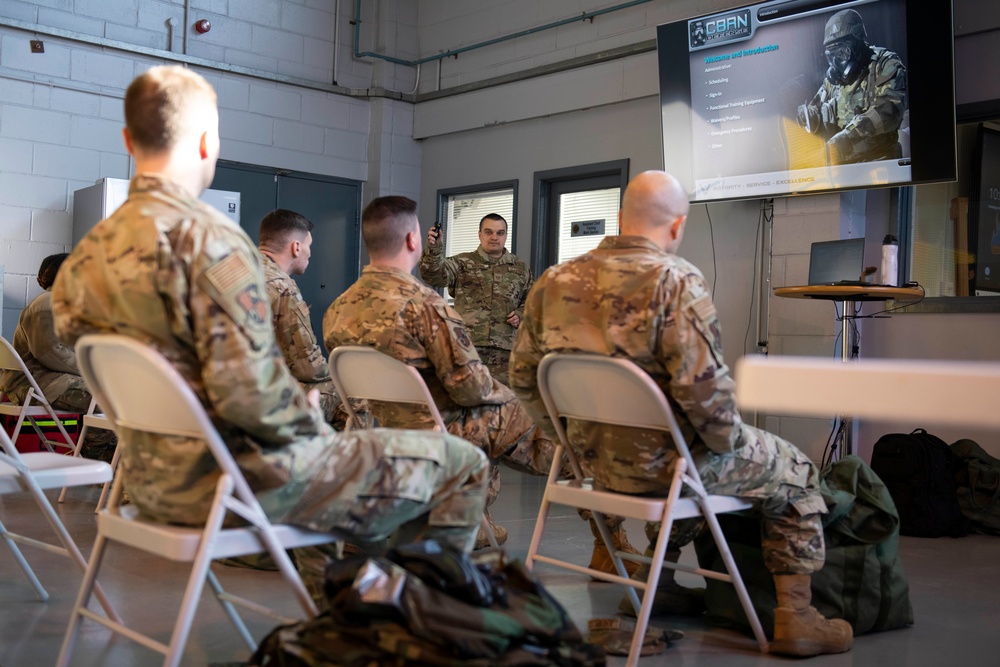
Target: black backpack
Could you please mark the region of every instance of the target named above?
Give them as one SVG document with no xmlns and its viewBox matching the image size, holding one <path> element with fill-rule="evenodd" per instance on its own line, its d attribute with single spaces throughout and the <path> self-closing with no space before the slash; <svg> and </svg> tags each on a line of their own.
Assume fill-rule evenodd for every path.
<svg viewBox="0 0 1000 667">
<path fill-rule="evenodd" d="M 886 434 L 875 443 L 872 454 L 871 467 L 884 482 L 891 495 L 899 513 L 901 535 L 919 537 L 962 536 L 968 534 L 970 527 L 968 519 L 962 514 L 956 494 L 954 479 L 955 468 L 953 454 L 945 442 L 921 428 L 909 434 Z"/>
</svg>

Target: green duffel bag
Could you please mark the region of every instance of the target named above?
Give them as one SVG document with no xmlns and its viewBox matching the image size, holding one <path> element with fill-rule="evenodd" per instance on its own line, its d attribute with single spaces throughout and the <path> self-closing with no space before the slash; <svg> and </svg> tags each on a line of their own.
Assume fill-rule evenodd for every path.
<svg viewBox="0 0 1000 667">
<path fill-rule="evenodd" d="M 1000 535 L 1000 460 L 991 456 L 973 440 L 961 439 L 949 446 L 955 458 L 955 478 L 956 492 L 962 513 L 973 522 L 973 529 L 979 533 Z"/>
<path fill-rule="evenodd" d="M 821 487 L 830 512 L 824 516 L 826 559 L 824 567 L 812 576 L 813 605 L 827 618 L 842 618 L 850 623 L 856 635 L 905 627 L 914 623 L 908 585 L 898 555 L 899 517 L 887 488 L 869 466 L 856 456 L 846 456 L 821 472 Z M 764 565 L 761 544 L 761 523 L 758 514 L 722 514 L 719 519 L 749 594 L 766 633 L 772 637 L 776 596 L 772 575 Z M 710 579 L 706 581 L 707 621 L 749 632 L 749 625 L 732 585 Z M 721 557 L 708 531 L 703 531 L 695 543 L 700 565 L 720 572 L 724 571 Z"/>
</svg>

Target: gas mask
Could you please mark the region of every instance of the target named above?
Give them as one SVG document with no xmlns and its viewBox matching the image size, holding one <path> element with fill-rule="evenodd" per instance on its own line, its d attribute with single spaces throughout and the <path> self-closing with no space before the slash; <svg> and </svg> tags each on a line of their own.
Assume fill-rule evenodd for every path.
<svg viewBox="0 0 1000 667">
<path fill-rule="evenodd" d="M 848 39 L 831 44 L 825 49 L 824 54 L 828 63 L 827 78 L 833 83 L 839 85 L 848 85 L 857 80 L 866 51 L 864 45 L 856 43 Z"/>
</svg>

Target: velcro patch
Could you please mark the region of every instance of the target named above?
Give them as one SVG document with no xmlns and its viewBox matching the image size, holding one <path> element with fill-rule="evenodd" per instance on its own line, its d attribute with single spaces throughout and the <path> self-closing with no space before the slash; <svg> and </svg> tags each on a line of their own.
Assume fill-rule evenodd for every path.
<svg viewBox="0 0 1000 667">
<path fill-rule="evenodd" d="M 233 252 L 205 272 L 205 276 L 221 295 L 233 295 L 244 290 L 254 282 L 255 274 L 253 269 L 241 253 Z"/>
<path fill-rule="evenodd" d="M 707 324 L 716 319 L 717 313 L 716 308 L 708 293 L 703 295 L 689 303 L 689 307 L 700 321 Z"/>
</svg>

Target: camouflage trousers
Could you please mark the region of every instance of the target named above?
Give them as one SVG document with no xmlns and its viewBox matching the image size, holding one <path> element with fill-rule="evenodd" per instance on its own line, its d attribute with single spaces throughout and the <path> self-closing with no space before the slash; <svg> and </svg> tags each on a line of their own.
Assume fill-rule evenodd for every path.
<svg viewBox="0 0 1000 667">
<path fill-rule="evenodd" d="M 536 475 L 548 475 L 556 445 L 538 428 L 510 389 L 494 380 L 493 395 L 499 398 L 498 402 L 470 407 L 453 407 L 440 410 L 448 432 L 472 443 L 485 453 L 492 465 L 487 502 L 488 507 L 495 501 L 500 488 L 499 471 L 496 466 L 502 462 L 514 469 Z M 424 408 L 401 407 L 402 404 L 389 404 L 372 401 L 371 412 L 381 425 L 397 428 L 433 428 L 433 423 Z"/>
<path fill-rule="evenodd" d="M 281 521 L 313 530 L 337 533 L 359 545 L 385 542 L 387 547 L 421 539 L 435 539 L 465 551 L 471 551 L 485 505 L 485 493 L 489 472 L 486 458 L 479 450 L 456 437 L 431 432 L 379 429 L 339 433 L 335 442 L 325 442 L 321 450 L 308 452 L 310 460 L 290 461 L 293 480 L 278 489 L 257 493 L 262 506 L 269 516 Z"/>
<path fill-rule="evenodd" d="M 548 475 L 556 444 L 541 432 L 508 387 L 501 385 L 501 392 L 506 401 L 498 405 L 486 405 L 456 410 L 446 410 L 442 414 L 449 432 L 462 438 L 481 448 L 491 461 L 491 470 L 486 502 L 489 508 L 496 500 L 500 492 L 500 473 L 498 465 L 502 462 L 514 469 L 536 475 Z"/>
<path fill-rule="evenodd" d="M 497 381 L 506 386 L 509 385 L 508 375 L 510 354 L 511 350 L 496 347 L 486 346 L 476 348 L 481 360 L 488 368 L 492 377 Z"/>
<path fill-rule="evenodd" d="M 769 432 L 743 425 L 740 441 L 744 445 L 730 453 L 718 454 L 697 443 L 690 448 L 706 491 L 711 494 L 733 496 L 749 501 L 762 516 L 764 561 L 769 571 L 775 574 L 807 574 L 819 570 L 823 565 L 825 553 L 821 516 L 828 511 L 819 490 L 818 470 L 808 457 L 790 443 Z M 616 459 L 620 465 L 595 472 L 603 487 L 624 492 L 657 495 L 656 487 L 669 485 L 676 456 L 672 446 L 661 444 L 659 458 L 646 446 L 635 464 L 627 466 L 621 451 Z M 678 550 L 693 539 L 705 525 L 696 519 L 674 522 L 667 550 Z M 660 533 L 660 524 L 649 524 L 646 531 L 652 543 Z M 634 444 L 638 438 L 628 438 L 626 448 Z M 610 443 L 608 439 L 594 439 L 607 447 Z"/>
</svg>

